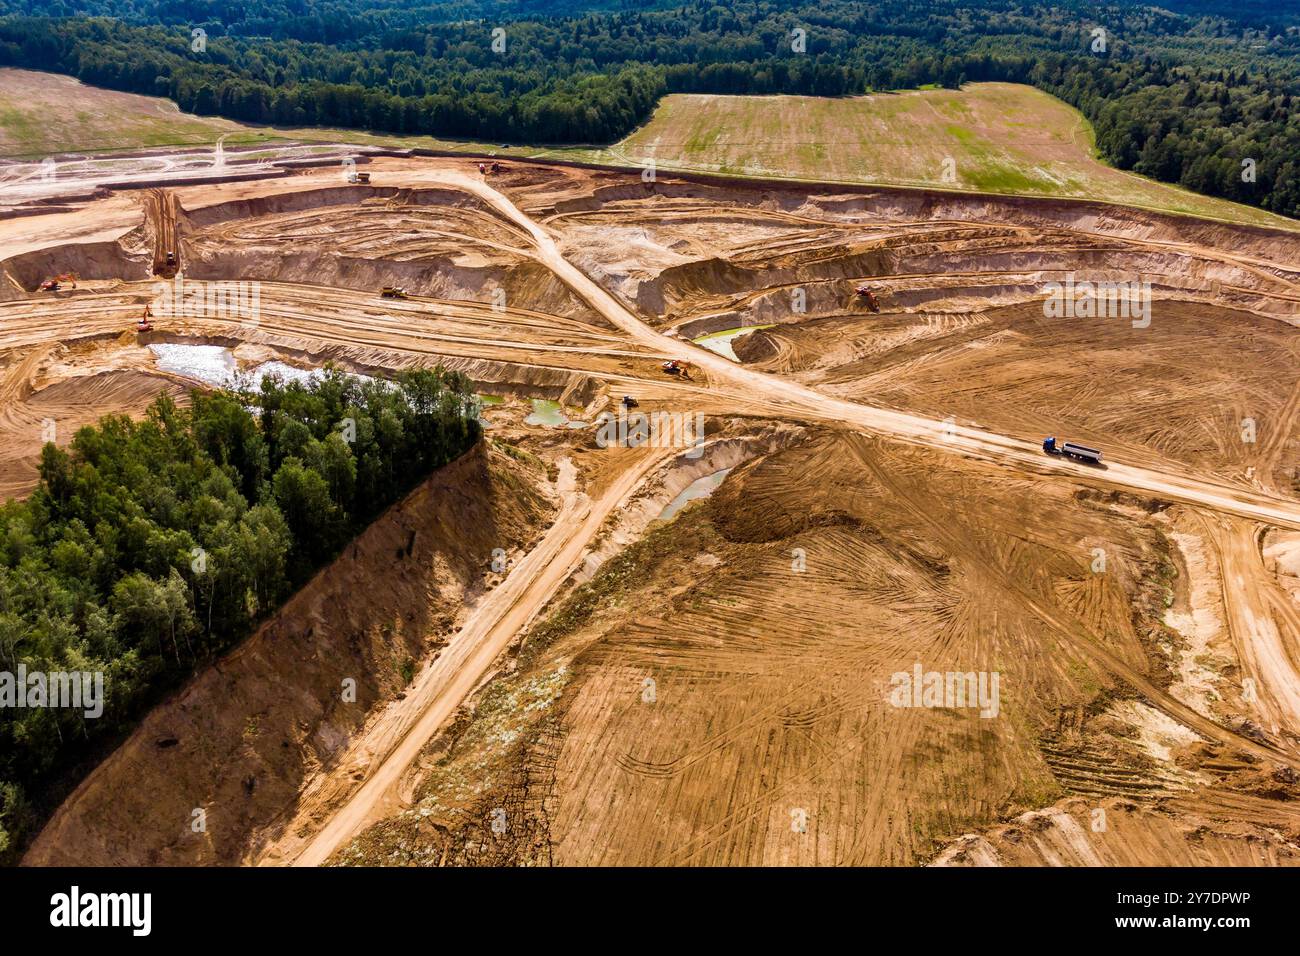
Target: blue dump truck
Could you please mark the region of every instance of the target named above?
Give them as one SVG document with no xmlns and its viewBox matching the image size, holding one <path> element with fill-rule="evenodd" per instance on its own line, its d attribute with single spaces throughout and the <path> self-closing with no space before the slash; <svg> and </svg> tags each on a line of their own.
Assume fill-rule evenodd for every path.
<svg viewBox="0 0 1300 956">
<path fill-rule="evenodd" d="M 1100 464 L 1102 459 L 1102 453 L 1098 450 L 1070 442 L 1058 443 L 1056 437 L 1046 437 L 1043 442 L 1043 450 L 1049 454 L 1059 454 L 1077 460 L 1092 464 Z"/>
</svg>

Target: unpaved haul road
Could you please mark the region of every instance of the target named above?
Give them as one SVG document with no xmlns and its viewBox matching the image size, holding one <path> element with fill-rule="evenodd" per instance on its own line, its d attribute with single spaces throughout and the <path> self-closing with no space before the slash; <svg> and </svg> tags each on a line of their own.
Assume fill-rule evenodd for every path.
<svg viewBox="0 0 1300 956">
<path fill-rule="evenodd" d="M 689 352 L 691 362 L 732 387 L 748 403 L 800 418 L 855 426 L 877 434 L 991 460 L 1011 462 L 1040 471 L 1060 471 L 1084 479 L 1300 530 L 1300 503 L 1192 478 L 1121 464 L 1095 468 L 1048 456 L 1034 443 L 916 415 L 833 398 L 797 383 L 748 369 L 695 344 L 657 332 L 563 256 L 548 233 L 502 194 L 481 180 L 452 170 L 432 171 L 429 177 L 474 193 L 532 235 L 539 259 L 592 307 L 636 341 L 662 354 L 679 355 Z"/>
<path fill-rule="evenodd" d="M 328 803 L 312 802 L 308 793 L 296 822 L 285 828 L 286 836 L 260 854 L 259 863 L 316 866 L 395 805 L 400 781 L 426 744 L 479 683 L 496 658 L 559 589 L 608 515 L 632 494 L 647 473 L 671 453 L 661 451 L 638 460 L 594 503 L 572 495 L 546 537 L 474 611 L 445 653 L 422 676 L 414 689 L 358 742 L 330 779 L 335 782 L 355 769 L 370 770 L 365 780 L 331 816 Z M 454 171 L 436 169 L 418 177 L 474 193 L 532 237 L 538 259 L 593 308 L 637 342 L 664 356 L 690 353 L 692 362 L 727 387 L 717 390 L 758 411 L 850 427 L 904 441 L 1043 472 L 1055 472 L 1300 530 L 1300 504 L 1185 476 L 1171 475 L 1125 465 L 1091 468 L 1045 456 L 1036 444 L 946 422 L 834 398 L 793 382 L 747 369 L 692 343 L 657 332 L 563 256 L 548 233 L 503 195 L 480 180 Z M 1234 736 L 1176 702 L 1166 701 L 1171 709 L 1188 711 L 1180 716 L 1212 737 L 1231 737 L 1268 756 L 1287 758 Z M 298 824 L 317 810 L 330 816 L 325 826 L 304 841 L 297 838 Z M 1165 696 L 1133 674 L 1137 685 L 1161 698 Z"/>
<path fill-rule="evenodd" d="M 366 733 L 331 777 L 348 776 L 355 767 L 370 774 L 326 824 L 304 844 L 296 840 L 297 820 L 286 829 L 286 837 L 260 854 L 259 864 L 317 866 L 386 810 L 396 809 L 395 795 L 401 779 L 426 744 L 469 695 L 510 642 L 561 587 L 608 516 L 628 499 L 651 470 L 675 453 L 670 449 L 651 451 L 636 460 L 594 503 L 581 493 L 569 492 L 560 513 L 543 539 L 477 607 L 437 661 L 427 669 L 410 692 L 380 719 L 391 726 Z M 381 754 L 373 752 L 395 738 L 395 743 Z"/>
</svg>

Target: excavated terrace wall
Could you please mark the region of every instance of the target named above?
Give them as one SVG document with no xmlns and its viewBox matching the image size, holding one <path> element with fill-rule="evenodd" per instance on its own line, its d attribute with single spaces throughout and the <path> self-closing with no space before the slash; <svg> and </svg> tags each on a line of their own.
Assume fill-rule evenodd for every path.
<svg viewBox="0 0 1300 956">
<path fill-rule="evenodd" d="M 341 756 L 373 710 L 403 690 L 402 662 L 425 658 L 451 628 L 468 599 L 481 588 L 494 548 L 526 547 L 550 520 L 552 508 L 537 490 L 541 477 L 534 469 L 482 444 L 440 471 L 378 519 L 252 635 L 151 712 L 132 735 L 79 785 L 28 849 L 24 864 L 93 866 L 237 864 L 248 854 L 256 834 L 290 814 L 303 783 L 317 770 Z M 193 831 L 194 809 L 206 811 L 206 832 Z M 355 680 L 355 703 L 343 699 L 344 680 Z"/>
</svg>

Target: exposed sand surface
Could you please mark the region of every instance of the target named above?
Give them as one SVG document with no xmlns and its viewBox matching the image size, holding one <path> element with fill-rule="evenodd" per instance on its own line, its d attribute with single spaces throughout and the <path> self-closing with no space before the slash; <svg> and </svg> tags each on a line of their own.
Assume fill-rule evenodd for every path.
<svg viewBox="0 0 1300 956">
<path fill-rule="evenodd" d="M 176 394 L 223 374 L 337 365 L 371 376 L 436 363 L 465 371 L 484 395 L 489 440 L 398 504 L 259 631 L 158 708 L 66 801 L 27 854 L 28 863 L 815 865 L 1273 865 L 1300 859 L 1300 444 L 1300 235 L 1086 203 L 678 178 L 518 163 L 485 178 L 466 160 L 373 157 L 370 185 L 349 184 L 330 166 L 244 181 L 187 183 L 181 167 L 135 189 L 60 196 L 51 211 L 0 219 L 0 495 L 27 493 L 50 420 L 58 443 L 103 412 L 139 414 L 160 389 Z M 703 446 L 600 448 L 597 421 L 627 394 L 643 411 L 704 420 Z M 1052 317 L 1044 308 L 1045 289 L 1069 281 L 1139 283 L 1145 315 Z M 913 669 L 997 681 L 995 697 L 900 706 L 890 689 Z M 1099 467 L 1043 453 L 1047 434 L 1104 450 Z M 722 355 L 692 340 L 754 325 Z M 366 691 L 346 709 L 334 692 L 346 672 Z M 77 286 L 43 293 L 41 281 L 74 272 Z M 194 806 L 208 808 L 209 833 L 188 831 Z M 854 289 L 865 282 L 880 302 L 876 313 Z M 686 361 L 688 376 L 664 374 L 667 359 Z M 134 331 L 147 306 L 154 330 Z"/>
</svg>

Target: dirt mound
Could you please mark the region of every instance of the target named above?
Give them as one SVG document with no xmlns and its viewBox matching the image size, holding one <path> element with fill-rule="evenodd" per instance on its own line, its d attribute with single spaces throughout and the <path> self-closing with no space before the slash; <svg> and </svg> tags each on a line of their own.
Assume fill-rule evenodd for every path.
<svg viewBox="0 0 1300 956">
<path fill-rule="evenodd" d="M 742 363 L 757 363 L 765 361 L 774 357 L 778 354 L 780 347 L 775 338 L 765 330 L 758 330 L 753 332 L 738 336 L 732 340 L 732 346 L 733 352 Z"/>
<path fill-rule="evenodd" d="M 555 212 L 564 214 L 594 210 L 611 203 L 627 200 L 664 199 L 705 199 L 722 204 L 730 203 L 745 206 L 759 206 L 771 203 L 776 194 L 752 189 L 718 187 L 675 178 L 662 178 L 653 183 L 638 183 L 617 175 L 613 184 L 596 187 L 580 197 L 557 201 L 552 207 Z"/>
<path fill-rule="evenodd" d="M 741 466 L 730 474 L 727 481 L 710 497 L 708 507 L 712 524 L 726 540 L 739 543 L 763 543 L 783 540 L 817 528 L 844 527 L 857 530 L 862 528 L 861 519 L 843 510 L 835 489 L 826 486 L 821 493 L 795 501 L 788 495 L 784 480 L 787 476 L 788 460 L 796 454 L 792 453 L 777 464 L 767 458 Z"/>
<path fill-rule="evenodd" d="M 1141 520 L 973 465 L 936 467 L 930 454 L 825 433 L 737 467 L 705 505 L 692 507 L 614 557 L 526 640 L 519 670 L 484 694 L 464 720 L 430 747 L 430 770 L 415 807 L 376 826 L 335 858 L 342 862 L 673 865 L 921 863 L 979 818 L 991 825 L 1082 788 L 1145 787 L 1158 797 L 1189 772 L 1145 758 L 1122 724 L 1093 727 L 1086 716 L 1125 686 L 1111 667 L 1155 670 L 1151 589 L 1160 554 L 1158 537 Z M 920 661 L 927 671 L 1000 672 L 1000 713 L 995 718 L 961 705 L 914 709 L 890 706 L 891 680 Z M 1081 557 L 1102 533 L 1110 546 L 1112 574 L 1092 575 Z M 1089 747 L 1104 741 L 1112 757 L 1088 772 Z M 1060 739 L 1059 727 L 1082 722 L 1085 743 Z M 493 814 L 505 810 L 509 829 L 493 833 Z"/>
<path fill-rule="evenodd" d="M 1225 304 L 1296 324 L 1300 319 L 1300 269 L 1276 263 L 1294 262 L 1300 249 L 1300 236 L 1290 232 L 1233 226 L 1095 204 L 887 191 L 807 196 L 768 187 L 745 191 L 666 182 L 638 199 L 636 185 L 597 187 L 582 201 L 561 202 L 570 246 L 583 249 L 584 268 L 617 281 L 621 292 L 648 314 L 686 319 L 733 311 L 745 325 L 795 321 L 846 305 L 841 284 L 869 277 L 894 293 L 897 307 L 915 308 L 940 302 L 1002 304 L 1042 296 L 1043 284 L 1073 272 L 1095 281 L 1149 280 L 1158 295 Z M 639 271 L 626 260 L 628 244 L 638 230 L 646 251 Z M 789 298 L 796 288 L 808 301 L 794 309 Z"/>
<path fill-rule="evenodd" d="M 498 266 L 470 267 L 442 258 L 419 261 L 357 258 L 312 252 L 277 255 L 262 252 L 198 249 L 187 258 L 187 277 L 200 280 L 273 281 L 376 291 L 388 285 L 402 286 L 411 295 L 489 303 L 500 289 L 511 306 L 547 312 L 583 313 L 568 289 L 553 276 L 530 262 L 509 269 Z"/>
<path fill-rule="evenodd" d="M 405 677 L 448 636 L 466 599 L 481 588 L 494 549 L 525 545 L 546 522 L 551 509 L 537 490 L 538 471 L 484 445 L 440 471 L 380 518 L 253 635 L 152 712 L 133 735 L 80 785 L 36 840 L 24 860 L 31 865 L 157 865 L 238 863 L 247 853 L 255 833 L 291 809 L 306 776 L 338 755 L 376 707 L 403 691 Z M 206 812 L 206 833 L 191 829 L 196 809 Z M 343 698 L 349 680 L 355 684 L 355 702 Z"/>
<path fill-rule="evenodd" d="M 1023 814 L 1010 823 L 983 834 L 964 835 L 942 850 L 932 865 L 943 866 L 1300 866 L 1299 815 L 1269 801 L 1242 801 L 1234 817 L 1244 808 L 1253 813 L 1272 812 L 1284 833 L 1262 821 L 1226 819 L 1213 805 L 1190 808 L 1184 800 L 1175 804 L 1181 812 L 1124 799 L 1092 801 L 1074 797 L 1048 809 Z"/>
<path fill-rule="evenodd" d="M 1231 248 L 1238 253 L 1276 262 L 1299 262 L 1300 234 L 1252 226 L 1220 224 L 1207 220 L 1098 203 L 1087 202 L 986 196 L 964 196 L 920 190 L 867 190 L 865 194 L 821 195 L 810 198 L 808 204 L 826 212 L 905 221 L 951 221 L 1015 223 L 1041 228 L 1066 228 L 1078 231 L 1181 244 Z"/>
</svg>

